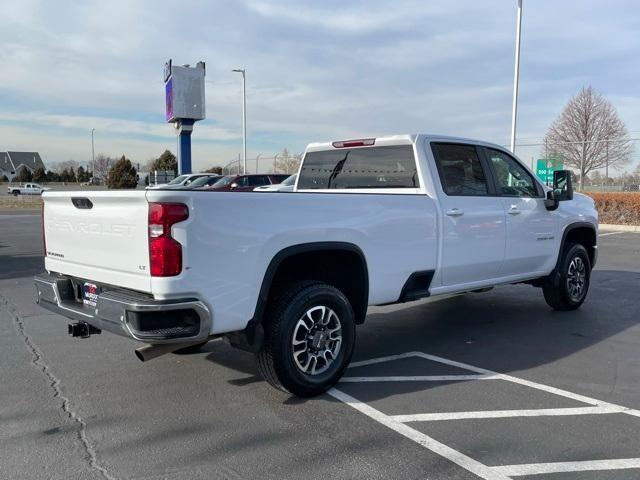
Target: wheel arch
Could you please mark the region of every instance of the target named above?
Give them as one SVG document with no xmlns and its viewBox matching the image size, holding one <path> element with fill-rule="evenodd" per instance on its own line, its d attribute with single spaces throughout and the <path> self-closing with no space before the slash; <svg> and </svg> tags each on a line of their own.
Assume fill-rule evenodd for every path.
<svg viewBox="0 0 640 480">
<path fill-rule="evenodd" d="M 366 258 L 363 251 L 357 245 L 347 242 L 328 241 L 324 242 L 315 242 L 292 245 L 281 250 L 272 258 L 264 274 L 252 320 L 251 323 L 262 323 L 269 301 L 273 296 L 280 282 L 286 281 L 289 275 L 301 271 L 301 267 L 294 267 L 294 261 L 311 262 L 311 278 L 304 279 L 325 281 L 339 289 L 347 296 L 354 310 L 355 319 L 357 324 L 363 323 L 367 311 L 369 291 L 369 278 Z M 339 260 L 346 263 L 340 267 L 346 275 L 337 278 L 331 267 L 337 265 Z M 350 280 L 360 279 L 355 285 L 349 286 Z M 304 275 L 295 278 L 303 279 Z"/>
<path fill-rule="evenodd" d="M 579 243 L 583 245 L 589 254 L 589 259 L 592 267 L 594 266 L 597 260 L 597 235 L 596 228 L 592 223 L 584 222 L 575 222 L 570 224 L 564 229 L 556 263 L 555 270 L 557 270 L 562 259 L 562 255 L 566 247 L 567 243 Z"/>
</svg>

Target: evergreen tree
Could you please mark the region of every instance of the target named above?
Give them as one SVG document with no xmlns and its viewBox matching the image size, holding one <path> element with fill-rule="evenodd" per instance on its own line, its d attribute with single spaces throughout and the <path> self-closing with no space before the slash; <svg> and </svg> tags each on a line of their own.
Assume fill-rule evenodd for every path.
<svg viewBox="0 0 640 480">
<path fill-rule="evenodd" d="M 109 188 L 117 189 L 136 188 L 138 182 L 136 170 L 128 159 L 123 155 L 114 165 L 109 172 L 107 180 L 107 184 Z"/>
</svg>

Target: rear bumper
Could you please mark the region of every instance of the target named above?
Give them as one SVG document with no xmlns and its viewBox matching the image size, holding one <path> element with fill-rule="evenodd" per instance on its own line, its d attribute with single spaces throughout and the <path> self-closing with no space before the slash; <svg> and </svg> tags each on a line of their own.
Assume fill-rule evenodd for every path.
<svg viewBox="0 0 640 480">
<path fill-rule="evenodd" d="M 211 326 L 211 313 L 204 303 L 197 299 L 156 300 L 148 296 L 134 292 L 118 290 L 110 290 L 100 293 L 97 298 L 95 307 L 84 305 L 76 300 L 72 278 L 57 275 L 41 274 L 34 278 L 36 290 L 36 302 L 45 309 L 79 322 L 85 322 L 97 328 L 147 343 L 155 344 L 172 343 L 191 343 L 209 338 Z"/>
</svg>

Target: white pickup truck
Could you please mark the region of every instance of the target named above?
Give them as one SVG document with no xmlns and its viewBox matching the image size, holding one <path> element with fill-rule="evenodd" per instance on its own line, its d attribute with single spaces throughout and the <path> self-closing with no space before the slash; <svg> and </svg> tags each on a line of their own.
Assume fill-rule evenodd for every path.
<svg viewBox="0 0 640 480">
<path fill-rule="evenodd" d="M 104 329 L 148 344 L 135 351 L 142 361 L 182 348 L 196 348 L 215 337 L 226 336 L 232 345 L 255 352 L 259 371 L 270 384 L 300 396 L 318 395 L 336 383 L 351 359 L 357 324 L 364 323 L 368 306 L 413 301 L 424 297 L 481 290 L 500 284 L 525 283 L 542 288 L 546 302 L 556 310 L 573 310 L 582 304 L 589 288 L 590 272 L 596 260 L 597 214 L 592 199 L 572 191 L 569 171 L 556 172 L 553 189 L 542 184 L 516 157 L 500 146 L 474 140 L 418 134 L 312 144 L 306 150 L 293 193 L 269 194 L 184 190 L 45 192 L 43 209 L 46 273 L 35 277 L 39 305 L 76 321 L 68 327 L 72 335 L 85 337 Z"/>
<path fill-rule="evenodd" d="M 50 190 L 36 183 L 27 183 L 23 185 L 12 185 L 8 186 L 8 194 L 16 196 L 19 195 L 41 195 L 45 191 Z"/>
</svg>

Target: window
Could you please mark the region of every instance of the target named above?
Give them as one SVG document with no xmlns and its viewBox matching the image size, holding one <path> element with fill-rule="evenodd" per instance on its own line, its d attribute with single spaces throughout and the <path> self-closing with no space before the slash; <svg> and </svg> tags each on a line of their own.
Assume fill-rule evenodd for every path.
<svg viewBox="0 0 640 480">
<path fill-rule="evenodd" d="M 249 178 L 245 176 L 241 176 L 243 177 L 239 177 L 232 183 L 234 183 L 239 187 L 245 187 L 249 185 Z"/>
<path fill-rule="evenodd" d="M 298 189 L 344 189 L 367 188 L 419 188 L 419 183 L 412 145 L 399 145 L 367 148 L 341 149 L 307 153 L 304 159 L 298 182 Z"/>
<path fill-rule="evenodd" d="M 536 197 L 540 196 L 536 183 L 531 174 L 518 162 L 507 154 L 498 150 L 490 149 L 486 149 L 487 154 L 492 164 L 496 179 L 496 185 L 499 193 L 504 196 L 521 197 Z"/>
<path fill-rule="evenodd" d="M 248 185 L 256 187 L 270 184 L 269 177 L 265 175 L 257 175 L 259 176 L 254 176 L 248 177 Z"/>
<path fill-rule="evenodd" d="M 477 153 L 476 147 L 471 145 L 434 143 L 432 146 L 443 188 L 446 194 L 452 196 L 488 196 L 488 187 L 481 161 Z"/>
</svg>

